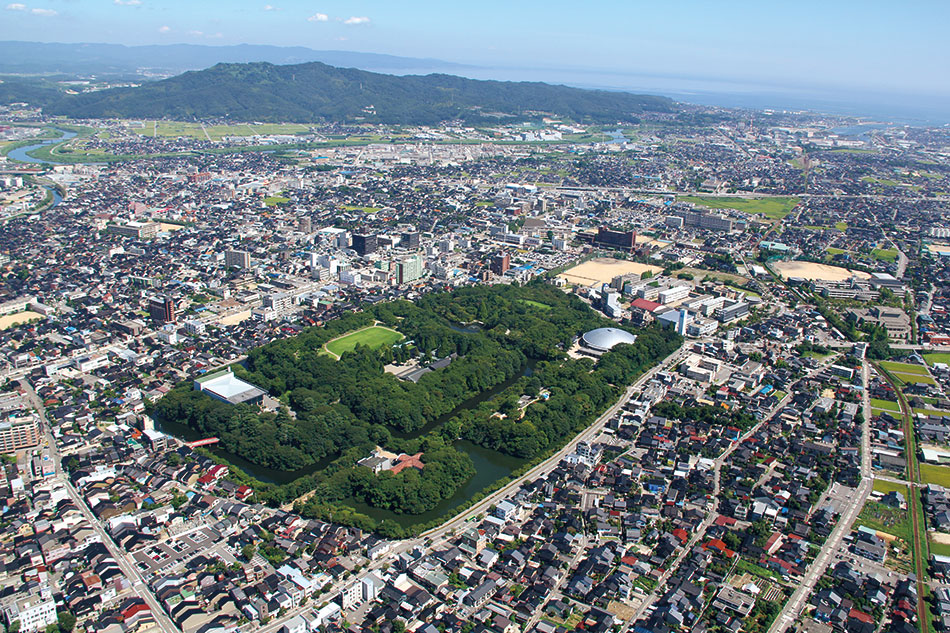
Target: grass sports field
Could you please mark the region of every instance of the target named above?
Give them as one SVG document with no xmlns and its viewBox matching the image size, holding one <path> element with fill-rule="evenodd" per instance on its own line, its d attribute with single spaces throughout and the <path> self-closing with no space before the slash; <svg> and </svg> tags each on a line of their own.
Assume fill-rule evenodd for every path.
<svg viewBox="0 0 950 633">
<path fill-rule="evenodd" d="M 403 335 L 389 328 L 378 326 L 373 326 L 350 333 L 328 342 L 324 347 L 332 355 L 338 358 L 345 352 L 351 351 L 358 345 L 365 345 L 374 349 L 395 343 L 403 339 Z"/>
<path fill-rule="evenodd" d="M 551 306 L 543 303 L 531 300 L 519 300 L 520 303 L 531 306 L 535 307 L 544 311 L 547 311 L 551 310 Z"/>
<path fill-rule="evenodd" d="M 714 209 L 722 209 L 726 208 L 738 210 L 751 214 L 762 214 L 766 217 L 773 220 L 783 220 L 799 202 L 799 198 L 793 197 L 748 198 L 707 196 L 679 196 L 678 201 L 686 202 Z"/>
<path fill-rule="evenodd" d="M 898 255 L 898 251 L 894 249 L 877 248 L 872 250 L 872 256 L 876 259 L 889 262 L 896 262 Z"/>
</svg>

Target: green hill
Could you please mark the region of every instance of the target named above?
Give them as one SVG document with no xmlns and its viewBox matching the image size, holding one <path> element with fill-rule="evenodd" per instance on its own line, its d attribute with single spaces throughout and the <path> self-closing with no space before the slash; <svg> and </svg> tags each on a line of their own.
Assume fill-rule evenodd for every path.
<svg viewBox="0 0 950 633">
<path fill-rule="evenodd" d="M 146 118 L 187 119 L 227 118 L 240 121 L 293 122 L 361 122 L 395 124 L 435 124 L 449 119 L 470 122 L 501 122 L 541 113 L 581 121 L 603 123 L 637 120 L 637 115 L 646 111 L 671 112 L 674 104 L 669 98 L 617 92 L 586 90 L 534 82 L 479 81 L 448 75 L 396 76 L 312 63 L 279 66 L 268 63 L 222 64 L 133 88 L 121 88 L 64 97 L 48 106 L 47 113 L 80 118 Z"/>
</svg>

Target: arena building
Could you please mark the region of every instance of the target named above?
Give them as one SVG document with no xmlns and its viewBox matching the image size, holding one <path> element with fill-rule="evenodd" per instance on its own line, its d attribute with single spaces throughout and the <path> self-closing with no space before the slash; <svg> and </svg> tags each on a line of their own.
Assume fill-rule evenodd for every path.
<svg viewBox="0 0 950 633">
<path fill-rule="evenodd" d="M 618 344 L 632 344 L 636 341 L 636 336 L 624 330 L 607 327 L 605 328 L 600 328 L 589 331 L 582 336 L 580 342 L 581 346 L 586 350 L 597 354 L 601 354 L 611 349 Z"/>
</svg>

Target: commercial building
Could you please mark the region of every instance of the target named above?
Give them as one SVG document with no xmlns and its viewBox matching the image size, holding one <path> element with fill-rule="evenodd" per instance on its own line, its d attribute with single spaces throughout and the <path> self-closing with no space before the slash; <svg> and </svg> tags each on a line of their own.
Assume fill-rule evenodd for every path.
<svg viewBox="0 0 950 633">
<path fill-rule="evenodd" d="M 376 252 L 377 248 L 377 236 L 374 234 L 354 234 L 352 237 L 352 248 L 361 256 L 365 256 Z"/>
<path fill-rule="evenodd" d="M 0 422 L 0 453 L 10 453 L 38 446 L 40 442 L 39 420 L 33 415 L 24 417 L 10 418 Z"/>
<path fill-rule="evenodd" d="M 490 264 L 491 271 L 497 275 L 504 275 L 510 267 L 510 256 L 506 253 L 500 253 L 492 257 Z"/>
<path fill-rule="evenodd" d="M 405 232 L 401 234 L 399 246 L 406 249 L 418 249 L 420 246 L 420 234 L 417 232 Z"/>
<path fill-rule="evenodd" d="M 153 222 L 140 222 L 132 221 L 123 225 L 109 225 L 107 228 L 108 232 L 126 237 L 130 237 L 140 239 L 149 239 L 158 235 L 160 224 Z"/>
<path fill-rule="evenodd" d="M 423 262 L 421 257 L 417 256 L 412 256 L 397 263 L 397 283 L 401 284 L 413 282 L 421 278 L 423 271 Z"/>
<path fill-rule="evenodd" d="M 600 226 L 597 234 L 594 238 L 594 245 L 609 247 L 629 252 L 635 248 L 636 240 L 636 231 L 614 231 Z"/>
<path fill-rule="evenodd" d="M 278 313 L 282 313 L 290 310 L 293 306 L 293 296 L 289 293 L 272 293 L 262 298 L 262 306 L 265 308 L 269 308 Z"/>
<path fill-rule="evenodd" d="M 250 268 L 251 264 L 250 254 L 248 252 L 239 250 L 229 250 L 225 252 L 225 262 L 226 266 L 241 269 L 245 269 Z"/>
<path fill-rule="evenodd" d="M 168 297 L 153 297 L 149 302 L 149 314 L 153 320 L 162 323 L 174 322 L 176 319 L 176 307 L 174 301 Z"/>
</svg>

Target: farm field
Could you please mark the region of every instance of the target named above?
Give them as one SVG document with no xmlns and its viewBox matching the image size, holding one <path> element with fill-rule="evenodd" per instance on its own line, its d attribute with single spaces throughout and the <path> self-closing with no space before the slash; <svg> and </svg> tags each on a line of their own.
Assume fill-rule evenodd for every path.
<svg viewBox="0 0 950 633">
<path fill-rule="evenodd" d="M 228 136 L 240 136 L 301 134 L 309 131 L 309 126 L 298 124 L 247 124 L 215 125 L 202 127 L 200 123 L 168 121 L 145 121 L 143 126 L 132 129 L 138 133 L 147 136 L 176 137 L 188 137 L 203 140 L 219 141 Z"/>
<path fill-rule="evenodd" d="M 386 327 L 372 326 L 367 328 L 350 333 L 328 342 L 324 347 L 332 355 L 338 358 L 345 352 L 351 351 L 358 345 L 365 345 L 374 349 L 400 341 L 404 338 L 402 334 Z"/>
<path fill-rule="evenodd" d="M 912 528 L 907 510 L 890 507 L 868 499 L 855 522 L 854 527 L 862 526 L 900 538 L 907 543 L 911 543 L 911 532 Z"/>
<path fill-rule="evenodd" d="M 906 499 L 908 494 L 907 486 L 903 484 L 899 484 L 879 479 L 875 479 L 873 482 L 873 491 L 885 494 L 892 491 L 900 492 Z"/>
<path fill-rule="evenodd" d="M 785 218 L 799 202 L 799 198 L 793 197 L 748 198 L 730 197 L 703 196 L 679 196 L 678 201 L 686 202 L 714 209 L 732 209 L 741 211 L 752 215 L 761 214 L 769 219 L 779 221 Z"/>
<path fill-rule="evenodd" d="M 936 384 L 935 380 L 930 376 L 926 367 L 919 365 L 889 361 L 883 361 L 879 364 L 896 378 L 905 384 L 909 383 Z"/>
<path fill-rule="evenodd" d="M 925 409 L 919 408 L 914 408 L 913 411 L 917 414 L 922 414 L 928 416 L 935 416 L 939 417 L 950 416 L 950 411 L 940 410 Z"/>
<path fill-rule="evenodd" d="M 950 364 L 950 353 L 926 353 L 928 354 L 923 354 L 923 358 L 927 361 L 928 364 L 932 366 L 937 363 Z"/>
<path fill-rule="evenodd" d="M 920 476 L 922 483 L 932 483 L 943 486 L 950 486 L 950 467 L 924 463 L 919 463 Z"/>
<path fill-rule="evenodd" d="M 872 408 L 886 410 L 898 413 L 900 412 L 900 407 L 898 403 L 886 400 L 876 399 L 870 399 L 870 404 Z"/>
</svg>

